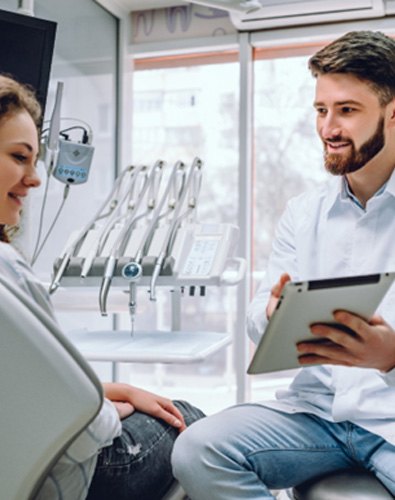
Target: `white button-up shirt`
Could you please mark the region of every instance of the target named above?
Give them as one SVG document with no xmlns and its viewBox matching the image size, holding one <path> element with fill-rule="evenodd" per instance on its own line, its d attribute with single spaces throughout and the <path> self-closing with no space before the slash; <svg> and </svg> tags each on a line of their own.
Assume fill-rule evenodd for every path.
<svg viewBox="0 0 395 500">
<path fill-rule="evenodd" d="M 361 207 L 349 192 L 345 179 L 335 177 L 319 189 L 300 195 L 290 201 L 279 223 L 265 276 L 250 307 L 247 322 L 249 336 L 257 343 L 267 323 L 265 310 L 270 294 L 270 289 L 284 272 L 290 273 L 292 280 L 307 280 L 395 271 L 395 169 L 385 187 L 369 200 L 365 208 Z M 289 412 L 309 412 L 331 421 L 350 421 L 374 433 L 395 445 L 395 369 L 386 374 L 374 369 L 324 365 L 300 369 L 288 390 L 278 391 L 276 400 L 263 404 Z M 393 285 L 377 310 L 395 330 L 395 285 Z"/>
</svg>

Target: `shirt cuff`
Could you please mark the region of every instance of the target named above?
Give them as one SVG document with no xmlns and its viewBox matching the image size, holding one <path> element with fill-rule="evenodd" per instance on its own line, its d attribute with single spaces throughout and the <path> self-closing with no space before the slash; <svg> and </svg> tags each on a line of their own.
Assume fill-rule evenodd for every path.
<svg viewBox="0 0 395 500">
<path fill-rule="evenodd" d="M 256 324 L 259 322 L 255 321 L 252 317 L 247 317 L 247 332 L 249 337 L 255 344 L 259 343 L 268 322 L 268 320 L 266 319 L 260 318 L 259 324 Z"/>
<path fill-rule="evenodd" d="M 394 368 L 387 372 L 385 372 L 379 371 L 380 375 L 388 386 L 395 386 L 395 368 Z"/>
</svg>

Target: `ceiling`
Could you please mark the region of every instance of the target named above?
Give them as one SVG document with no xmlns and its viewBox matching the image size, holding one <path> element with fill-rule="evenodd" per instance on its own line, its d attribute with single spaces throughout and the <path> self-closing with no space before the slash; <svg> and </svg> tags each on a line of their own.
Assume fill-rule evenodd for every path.
<svg viewBox="0 0 395 500">
<path fill-rule="evenodd" d="M 126 11 L 131 12 L 129 11 L 147 10 L 152 9 L 163 8 L 180 5 L 184 5 L 187 3 L 194 3 L 193 0 L 126 0 L 114 0 L 114 2 L 120 6 Z M 222 3 L 226 8 L 227 3 L 230 7 L 242 3 L 242 0 L 221 0 L 218 3 L 218 7 L 220 7 Z M 260 0 L 261 4 L 267 3 L 271 4 L 275 4 L 279 2 L 285 1 L 289 2 L 289 0 L 274 0 L 268 2 L 268 0 Z M 293 1 L 302 1 L 300 0 L 290 0 Z"/>
<path fill-rule="evenodd" d="M 121 6 L 124 10 L 128 11 L 145 10 L 169 7 L 171 6 L 182 5 L 186 3 L 194 3 L 193 0 L 124 0 L 112 0 Z M 274 6 L 279 4 L 306 3 L 306 0 L 265 0 L 259 0 L 263 7 L 268 6 Z M 219 4 L 221 3 L 225 5 L 229 3 L 229 7 L 243 3 L 243 0 L 219 0 Z M 308 0 L 313 3 L 314 0 Z"/>
<path fill-rule="evenodd" d="M 185 3 L 183 0 L 115 0 L 124 10 L 128 11 L 147 10 L 151 9 L 164 8 L 177 5 L 181 5 Z"/>
<path fill-rule="evenodd" d="M 321 5 L 326 2 L 320 0 L 209 0 L 206 5 L 215 5 L 219 8 L 223 7 L 226 11 L 229 5 L 229 10 L 237 10 L 246 12 L 246 5 L 249 1 L 253 4 L 259 4 L 264 8 L 281 7 L 283 10 L 286 5 L 296 8 L 299 3 L 304 8 L 308 5 L 313 7 L 316 2 Z M 194 3 L 194 0 L 95 0 L 99 3 L 104 4 L 115 5 L 119 7 L 125 12 L 144 10 L 163 8 Z M 381 0 L 355 0 L 357 5 L 361 3 L 367 4 L 378 4 Z M 196 0 L 196 4 L 205 5 L 205 0 Z M 327 5 L 331 6 L 331 1 L 329 0 Z"/>
</svg>

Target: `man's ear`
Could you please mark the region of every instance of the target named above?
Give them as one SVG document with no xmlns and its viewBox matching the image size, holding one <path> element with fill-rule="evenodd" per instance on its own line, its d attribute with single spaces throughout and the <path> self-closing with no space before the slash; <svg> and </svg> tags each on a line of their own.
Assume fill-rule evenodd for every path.
<svg viewBox="0 0 395 500">
<path fill-rule="evenodd" d="M 388 125 L 391 127 L 395 127 L 395 97 L 388 105 L 388 114 L 390 118 L 389 121 Z"/>
</svg>

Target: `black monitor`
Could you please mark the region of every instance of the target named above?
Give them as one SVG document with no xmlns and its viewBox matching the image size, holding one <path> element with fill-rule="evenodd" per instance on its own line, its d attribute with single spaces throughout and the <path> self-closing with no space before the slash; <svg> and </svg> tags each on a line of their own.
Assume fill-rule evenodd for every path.
<svg viewBox="0 0 395 500">
<path fill-rule="evenodd" d="M 9 74 L 22 83 L 31 85 L 35 89 L 37 97 L 42 106 L 44 113 L 49 81 L 57 24 L 54 22 L 12 12 L 0 10 L 0 72 Z"/>
</svg>

